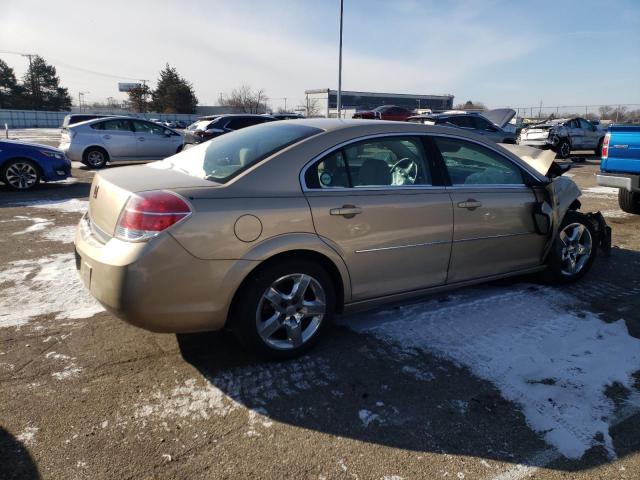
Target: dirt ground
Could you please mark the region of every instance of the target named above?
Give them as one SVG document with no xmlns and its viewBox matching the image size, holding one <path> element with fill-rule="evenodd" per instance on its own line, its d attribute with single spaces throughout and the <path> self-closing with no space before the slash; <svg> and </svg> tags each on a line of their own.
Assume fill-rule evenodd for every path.
<svg viewBox="0 0 640 480">
<path fill-rule="evenodd" d="M 270 364 L 246 354 L 229 334 L 163 335 L 150 333 L 123 323 L 102 310 L 78 283 L 73 258 L 73 230 L 83 210 L 94 172 L 75 164 L 73 181 L 45 185 L 31 193 L 14 194 L 0 185 L 0 479 L 153 479 L 242 478 L 473 479 L 640 478 L 640 217 L 623 214 L 612 191 L 594 187 L 598 161 L 592 155 L 569 172 L 583 191 L 583 211 L 602 211 L 613 230 L 612 256 L 599 256 L 590 273 L 580 283 L 560 288 L 547 287 L 527 277 L 435 295 L 407 307 L 397 306 L 340 318 L 316 349 L 302 359 Z"/>
</svg>

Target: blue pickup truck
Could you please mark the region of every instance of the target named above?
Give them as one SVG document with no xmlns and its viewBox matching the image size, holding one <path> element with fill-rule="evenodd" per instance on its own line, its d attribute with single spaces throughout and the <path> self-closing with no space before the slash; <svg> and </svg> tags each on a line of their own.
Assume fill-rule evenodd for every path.
<svg viewBox="0 0 640 480">
<path fill-rule="evenodd" d="M 611 125 L 603 141 L 600 171 L 597 175 L 597 184 L 603 186 L 619 188 L 618 198 L 620 207 L 623 211 L 634 214 L 640 214 L 640 125 Z"/>
</svg>

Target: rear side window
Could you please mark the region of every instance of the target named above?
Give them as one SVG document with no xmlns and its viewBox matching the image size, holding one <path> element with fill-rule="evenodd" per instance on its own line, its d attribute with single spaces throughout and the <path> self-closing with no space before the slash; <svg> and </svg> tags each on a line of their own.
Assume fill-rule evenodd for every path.
<svg viewBox="0 0 640 480">
<path fill-rule="evenodd" d="M 250 129 L 242 129 L 213 139 L 196 147 L 185 150 L 162 162 L 157 162 L 193 176 L 221 183 L 225 183 L 253 165 L 285 148 L 306 138 L 322 132 L 323 130 L 316 128 L 302 125 L 286 124 L 279 122 L 268 122 Z"/>
<path fill-rule="evenodd" d="M 354 143 L 329 154 L 321 160 L 310 166 L 305 175 L 305 182 L 308 188 L 330 189 L 337 187 L 352 187 L 357 188 L 393 186 L 432 185 L 431 173 L 421 139 L 417 137 L 386 137 Z"/>
<path fill-rule="evenodd" d="M 496 152 L 477 144 L 459 139 L 435 137 L 435 142 L 441 154 L 453 185 L 520 185 L 524 183 L 522 173 L 518 166 Z"/>
<path fill-rule="evenodd" d="M 446 120 L 447 122 L 462 128 L 475 128 L 474 124 L 473 119 L 468 116 L 457 116 L 455 117 L 450 117 Z"/>
<path fill-rule="evenodd" d="M 93 129 L 113 131 L 125 131 L 130 132 L 131 130 L 129 120 L 120 119 L 116 120 L 109 120 L 96 123 L 91 125 Z"/>
</svg>

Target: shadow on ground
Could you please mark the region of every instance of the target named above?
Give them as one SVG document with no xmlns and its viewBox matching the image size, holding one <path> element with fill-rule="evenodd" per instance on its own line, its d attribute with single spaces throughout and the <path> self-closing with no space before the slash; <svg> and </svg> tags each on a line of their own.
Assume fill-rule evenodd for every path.
<svg viewBox="0 0 640 480">
<path fill-rule="evenodd" d="M 402 348 L 386 343 L 366 334 L 356 334 L 345 328 L 333 326 L 321 344 L 308 356 L 290 362 L 268 363 L 247 357 L 228 333 L 177 335 L 182 357 L 199 370 L 208 381 L 235 401 L 276 421 L 310 430 L 405 450 L 469 456 L 481 459 L 527 464 L 534 455 L 549 448 L 539 435 L 529 428 L 519 406 L 504 399 L 494 385 L 475 376 L 467 369 L 423 351 Z M 637 313 L 640 294 L 627 295 L 630 285 L 640 286 L 640 253 L 615 248 L 611 257 L 599 259 L 590 275 L 578 284 L 561 288 L 589 304 L 591 311 L 602 314 L 603 321 L 612 321 L 624 317 L 631 333 L 638 337 L 638 314 L 619 315 L 616 309 L 634 305 Z M 610 462 L 605 447 L 597 441 L 578 461 L 562 459 L 553 463 L 553 468 L 563 471 L 582 470 Z M 631 434 L 623 434 L 623 439 L 613 438 L 619 456 L 631 455 L 640 450 L 640 442 Z M 450 301 L 448 295 L 432 297 L 442 302 Z M 624 427 L 616 426 L 610 432 L 625 431 Z M 637 414 L 628 421 L 637 423 Z"/>
<path fill-rule="evenodd" d="M 13 436 L 4 428 L 0 427 L 0 478 L 7 480 L 36 480 L 41 478 L 36 464 L 25 445 Z"/>
</svg>

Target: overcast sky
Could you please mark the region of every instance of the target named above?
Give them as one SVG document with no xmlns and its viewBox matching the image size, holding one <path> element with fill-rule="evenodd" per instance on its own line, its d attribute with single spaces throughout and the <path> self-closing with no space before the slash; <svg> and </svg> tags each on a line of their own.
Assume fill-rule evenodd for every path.
<svg viewBox="0 0 640 480">
<path fill-rule="evenodd" d="M 489 106 L 572 105 L 615 103 L 640 103 L 640 0 L 590 1 L 543 0 L 515 1 L 345 0 L 344 27 L 343 89 L 350 90 L 422 94 L 453 93 L 457 101 L 483 101 Z M 282 97 L 288 97 L 288 106 L 300 103 L 306 89 L 337 87 L 339 0 L 282 0 L 134 1 L 0 0 L 0 50 L 39 54 L 58 69 L 63 85 L 69 88 L 75 103 L 78 91 L 88 91 L 86 101 L 102 101 L 108 97 L 125 98 L 117 92 L 117 82 L 147 79 L 154 85 L 160 69 L 168 62 L 193 84 L 201 105 L 214 105 L 221 94 L 242 83 L 265 89 L 274 109 L 283 104 Z M 0 52 L 0 56 L 22 76 L 28 61 L 24 57 Z"/>
</svg>

